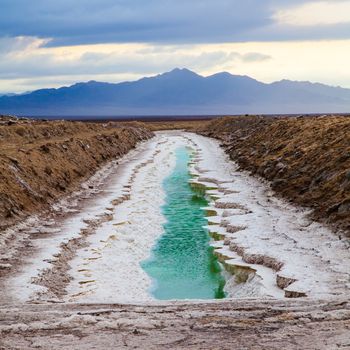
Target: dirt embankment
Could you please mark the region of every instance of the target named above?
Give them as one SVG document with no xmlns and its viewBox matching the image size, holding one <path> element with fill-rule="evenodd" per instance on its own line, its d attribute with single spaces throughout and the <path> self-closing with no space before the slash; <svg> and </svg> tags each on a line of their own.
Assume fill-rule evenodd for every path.
<svg viewBox="0 0 350 350">
<path fill-rule="evenodd" d="M 271 186 L 275 191 L 293 202 L 313 209 L 313 218 L 333 224 L 350 232 L 350 118 L 337 116 L 282 118 L 256 117 L 251 116 L 247 117 L 226 117 L 211 121 L 198 130 L 204 135 L 221 139 L 225 148 L 230 157 L 239 164 L 241 168 L 263 177 L 271 182 Z"/>
<path fill-rule="evenodd" d="M 22 219 L 29 214 L 35 213 L 47 208 L 61 197 L 68 194 L 87 178 L 96 172 L 98 168 L 108 161 L 123 156 L 140 141 L 151 137 L 152 133 L 140 123 L 117 123 L 99 124 L 63 121 L 36 121 L 4 117 L 0 117 L 0 231 Z"/>
<path fill-rule="evenodd" d="M 146 121 L 142 122 L 147 126 L 147 128 L 153 131 L 174 130 L 181 130 L 194 131 L 201 127 L 210 121 L 210 119 L 202 119 L 194 120 L 189 118 L 188 120 L 175 120 L 151 121 Z"/>
</svg>

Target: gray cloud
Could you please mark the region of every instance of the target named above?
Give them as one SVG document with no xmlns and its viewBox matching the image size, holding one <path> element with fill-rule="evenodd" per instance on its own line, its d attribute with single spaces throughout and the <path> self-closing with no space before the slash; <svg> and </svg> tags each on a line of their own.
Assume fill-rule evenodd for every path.
<svg viewBox="0 0 350 350">
<path fill-rule="evenodd" d="M 280 40 L 284 38 L 289 39 L 335 37 L 349 37 L 349 26 L 336 26 L 330 31 L 325 32 L 321 29 L 313 28 L 292 31 L 287 28 L 276 28 L 272 18 L 273 13 L 276 9 L 307 2 L 306 0 L 200 0 L 107 0 L 30 0 L 2 0 L 0 18 L 0 36 L 35 36 L 45 38 L 53 38 L 51 45 L 84 44 L 108 42 L 192 43 L 245 41 L 260 40 Z"/>
<path fill-rule="evenodd" d="M 210 42 L 220 40 L 230 40 L 232 36 L 255 27 L 263 26 L 269 22 L 269 13 L 260 0 L 220 0 L 216 1 L 204 0 L 179 0 L 175 1 L 167 0 L 136 0 L 132 1 L 118 0 L 60 0 L 59 2 L 50 0 L 2 0 L 0 19 L 0 35 L 16 36 L 25 35 L 54 38 L 55 45 L 106 42 Z"/>
</svg>

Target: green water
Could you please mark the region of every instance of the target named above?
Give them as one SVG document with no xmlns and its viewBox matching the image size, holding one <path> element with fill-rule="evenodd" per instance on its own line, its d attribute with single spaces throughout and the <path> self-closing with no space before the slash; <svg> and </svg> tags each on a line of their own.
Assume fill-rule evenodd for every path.
<svg viewBox="0 0 350 350">
<path fill-rule="evenodd" d="M 163 300 L 174 299 L 217 299 L 225 297 L 223 290 L 225 281 L 221 274 L 221 268 L 209 244 L 210 239 L 207 230 L 202 227 L 208 223 L 205 219 L 205 212 L 200 208 L 208 205 L 205 197 L 194 193 L 189 184 L 190 176 L 188 170 L 188 163 L 190 159 L 189 151 L 184 147 L 177 149 L 176 154 L 177 163 L 174 171 L 163 183 L 166 194 L 166 203 L 162 209 L 167 221 L 164 226 L 164 231 L 153 250 L 151 258 L 143 263 L 143 268 L 151 277 L 153 281 L 152 293 L 155 298 Z"/>
</svg>

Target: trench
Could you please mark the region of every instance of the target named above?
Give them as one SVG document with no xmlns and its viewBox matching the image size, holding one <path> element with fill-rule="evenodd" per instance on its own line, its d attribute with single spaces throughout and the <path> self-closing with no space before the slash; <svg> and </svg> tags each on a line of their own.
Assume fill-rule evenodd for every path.
<svg viewBox="0 0 350 350">
<path fill-rule="evenodd" d="M 181 147 L 176 150 L 176 165 L 172 174 L 164 180 L 163 185 L 166 194 L 165 205 L 161 208 L 166 221 L 163 226 L 164 232 L 155 245 L 150 258 L 142 263 L 143 268 L 153 281 L 151 293 L 158 300 L 183 299 L 221 299 L 225 297 L 224 288 L 225 280 L 222 274 L 221 267 L 210 246 L 210 237 L 207 230 L 203 227 L 207 224 L 205 217 L 205 212 L 202 208 L 207 206 L 208 202 L 203 194 L 195 193 L 190 186 L 189 182 L 191 178 L 188 167 L 191 156 L 189 148 Z"/>
</svg>

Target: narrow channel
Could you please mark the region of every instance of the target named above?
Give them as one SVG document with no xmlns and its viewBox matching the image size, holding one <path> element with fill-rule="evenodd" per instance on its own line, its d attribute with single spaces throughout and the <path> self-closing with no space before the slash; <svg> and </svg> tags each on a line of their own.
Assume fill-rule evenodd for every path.
<svg viewBox="0 0 350 350">
<path fill-rule="evenodd" d="M 190 151 L 184 147 L 176 149 L 176 166 L 172 174 L 164 180 L 163 184 L 166 195 L 166 200 L 162 210 L 167 221 L 164 225 L 164 232 L 153 249 L 150 259 L 141 264 L 143 268 L 153 280 L 152 295 L 158 300 L 183 299 L 220 299 L 225 297 L 224 288 L 225 280 L 221 273 L 221 267 L 213 253 L 213 248 L 209 246 L 210 238 L 208 232 L 203 226 L 207 224 L 205 213 L 201 208 L 206 207 L 208 203 L 204 196 L 194 193 L 189 184 L 190 177 L 188 166 L 190 159 Z"/>
</svg>

